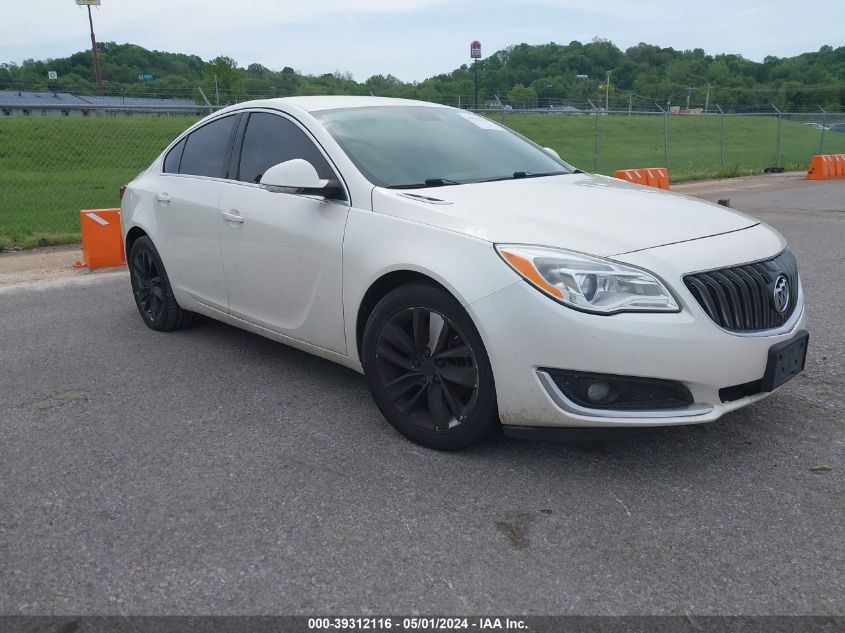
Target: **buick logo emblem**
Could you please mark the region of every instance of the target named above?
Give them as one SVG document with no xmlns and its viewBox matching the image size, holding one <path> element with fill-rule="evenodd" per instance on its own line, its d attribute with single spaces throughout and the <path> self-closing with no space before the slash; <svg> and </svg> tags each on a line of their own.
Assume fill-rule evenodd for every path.
<svg viewBox="0 0 845 633">
<path fill-rule="evenodd" d="M 787 310 L 790 299 L 790 295 L 789 280 L 785 274 L 780 274 L 776 279 L 773 285 L 772 294 L 773 306 L 777 313 L 782 314 Z"/>
</svg>

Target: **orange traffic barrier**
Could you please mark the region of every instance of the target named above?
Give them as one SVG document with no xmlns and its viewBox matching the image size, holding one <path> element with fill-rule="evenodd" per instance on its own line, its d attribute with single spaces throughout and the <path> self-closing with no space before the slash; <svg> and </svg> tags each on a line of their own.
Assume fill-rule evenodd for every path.
<svg viewBox="0 0 845 633">
<path fill-rule="evenodd" d="M 835 154 L 834 157 L 836 168 L 836 176 L 841 178 L 845 176 L 845 154 Z"/>
<path fill-rule="evenodd" d="M 834 154 L 830 155 L 813 155 L 807 175 L 806 179 L 817 180 L 840 178 L 845 178 L 845 154 Z"/>
<path fill-rule="evenodd" d="M 618 170 L 614 172 L 613 177 L 637 184 L 668 190 L 670 188 L 669 183 L 669 176 L 668 169 L 664 168 L 644 168 L 640 169 L 634 169 Z"/>
<path fill-rule="evenodd" d="M 92 269 L 121 266 L 126 264 L 120 225 L 120 213 L 119 209 L 80 210 L 80 218 L 83 259 L 75 263 L 75 267 L 85 267 Z"/>
</svg>

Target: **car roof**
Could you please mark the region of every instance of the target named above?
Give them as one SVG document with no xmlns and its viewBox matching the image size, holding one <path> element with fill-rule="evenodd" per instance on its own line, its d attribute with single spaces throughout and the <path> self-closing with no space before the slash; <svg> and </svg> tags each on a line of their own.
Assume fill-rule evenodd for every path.
<svg viewBox="0 0 845 633">
<path fill-rule="evenodd" d="M 305 96 L 278 98 L 249 101 L 238 104 L 231 109 L 247 107 L 267 107 L 287 110 L 292 107 L 299 108 L 308 112 L 315 112 L 334 109 L 370 107 L 412 106 L 447 107 L 436 103 L 406 99 L 368 96 L 353 96 L 339 95 L 337 96 Z"/>
</svg>

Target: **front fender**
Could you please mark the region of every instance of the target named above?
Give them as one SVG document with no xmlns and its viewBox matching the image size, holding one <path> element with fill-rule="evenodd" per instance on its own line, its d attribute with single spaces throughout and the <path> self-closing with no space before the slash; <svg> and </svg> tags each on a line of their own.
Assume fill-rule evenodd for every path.
<svg viewBox="0 0 845 633">
<path fill-rule="evenodd" d="M 397 271 L 410 271 L 427 276 L 446 288 L 464 307 L 520 280 L 501 260 L 490 242 L 437 227 L 387 215 L 353 208 L 349 214 L 343 248 L 343 271 L 344 317 L 347 341 L 357 341 L 356 327 L 358 311 L 369 288 L 384 275 Z M 349 344 L 349 353 L 353 360 L 359 360 L 357 345 Z"/>
</svg>

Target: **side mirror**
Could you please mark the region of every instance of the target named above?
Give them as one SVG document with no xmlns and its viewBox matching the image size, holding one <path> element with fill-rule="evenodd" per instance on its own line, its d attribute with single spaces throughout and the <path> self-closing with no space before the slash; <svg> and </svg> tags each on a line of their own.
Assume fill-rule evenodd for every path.
<svg viewBox="0 0 845 633">
<path fill-rule="evenodd" d="M 272 166 L 266 170 L 260 179 L 260 186 L 270 191 L 285 193 L 320 193 L 329 186 L 330 180 L 320 178 L 314 166 L 304 159 L 293 159 Z"/>
<path fill-rule="evenodd" d="M 548 154 L 554 158 L 560 160 L 561 160 L 559 154 L 553 149 L 549 147 L 544 147 L 543 150 Z"/>
</svg>

